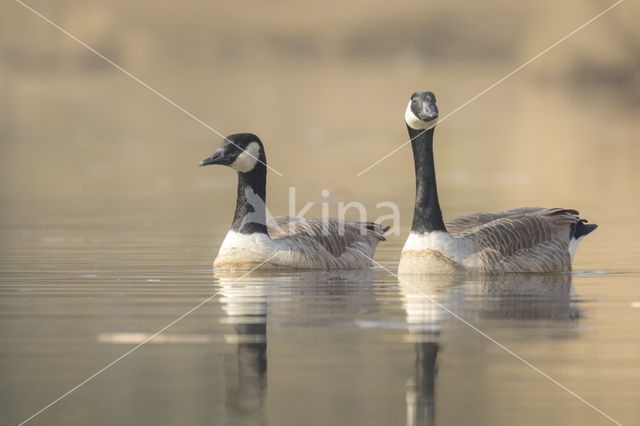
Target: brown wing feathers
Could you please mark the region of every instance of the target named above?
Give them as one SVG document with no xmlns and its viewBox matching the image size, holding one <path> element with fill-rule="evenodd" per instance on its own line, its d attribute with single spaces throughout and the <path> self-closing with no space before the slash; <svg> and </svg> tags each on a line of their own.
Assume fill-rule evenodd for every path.
<svg viewBox="0 0 640 426">
<path fill-rule="evenodd" d="M 445 225 L 453 237 L 465 237 L 472 241 L 476 247 L 479 259 L 483 265 L 483 269 L 495 271 L 516 272 L 524 270 L 534 272 L 544 272 L 562 270 L 570 270 L 571 260 L 568 250 L 570 240 L 577 235 L 585 235 L 597 226 L 584 224 L 585 220 L 578 217 L 578 211 L 569 209 L 521 208 L 494 214 L 476 214 L 457 218 Z"/>
<path fill-rule="evenodd" d="M 335 257 L 339 257 L 351 247 L 360 242 L 375 246 L 381 241 L 385 240 L 383 235 L 389 227 L 383 228 L 379 225 L 371 222 L 347 222 L 332 218 L 301 219 L 293 217 L 280 216 L 269 219 L 267 224 L 269 234 L 272 239 L 296 237 L 301 243 L 305 240 L 307 244 L 318 244 Z"/>
</svg>

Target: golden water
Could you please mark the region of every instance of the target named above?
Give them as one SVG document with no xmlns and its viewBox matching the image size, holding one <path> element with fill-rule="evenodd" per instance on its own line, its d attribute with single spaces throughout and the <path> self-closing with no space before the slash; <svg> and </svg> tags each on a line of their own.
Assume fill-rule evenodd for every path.
<svg viewBox="0 0 640 426">
<path fill-rule="evenodd" d="M 479 330 L 619 422 L 640 425 L 640 227 L 639 110 L 635 12 L 639 6 L 627 2 L 445 121 L 436 128 L 436 165 L 444 217 L 530 205 L 575 208 L 600 228 L 581 243 L 572 277 L 513 277 L 497 280 L 416 279 L 406 284 L 381 267 L 360 273 L 256 272 L 243 278 L 212 273 L 210 266 L 231 220 L 236 182 L 232 170 L 196 165 L 217 148 L 220 138 L 17 5 L 3 4 L 0 85 L 0 424 L 18 424 L 203 301 L 202 306 L 28 422 L 35 425 L 180 424 L 248 425 L 609 424 L 610 420 L 481 334 Z M 401 119 L 408 96 L 415 90 L 434 90 L 443 116 L 607 6 L 580 2 L 507 3 L 462 1 L 453 5 L 418 2 L 374 8 L 360 2 L 261 5 L 193 4 L 183 8 L 144 2 L 75 5 L 70 2 L 32 4 L 37 9 L 224 134 L 252 130 L 264 140 L 270 165 L 285 176 L 269 173 L 267 205 L 273 215 L 288 214 L 288 187 L 295 187 L 298 211 L 306 202 L 328 203 L 336 215 L 338 202 L 360 201 L 373 218 L 389 212 L 375 205 L 388 200 L 400 206 L 401 231 L 380 246 L 375 259 L 393 273 L 411 221 L 414 185 L 410 150 L 406 147 L 363 175 L 355 175 L 408 139 Z"/>
</svg>

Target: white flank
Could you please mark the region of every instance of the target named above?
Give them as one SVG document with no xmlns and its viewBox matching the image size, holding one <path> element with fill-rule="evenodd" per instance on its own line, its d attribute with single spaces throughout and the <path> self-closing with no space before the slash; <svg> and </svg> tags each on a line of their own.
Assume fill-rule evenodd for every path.
<svg viewBox="0 0 640 426">
<path fill-rule="evenodd" d="M 280 267 L 310 269 L 337 269 L 368 268 L 377 244 L 373 244 L 362 241 L 358 241 L 347 247 L 344 253 L 337 257 L 315 244 L 309 242 L 304 239 L 298 239 L 294 236 L 272 239 L 263 233 L 243 234 L 230 230 L 224 240 L 214 263 L 214 268 L 233 269 L 264 262 L 266 258 L 270 260 L 261 267 L 264 268 Z"/>
<path fill-rule="evenodd" d="M 454 238 L 446 232 L 440 231 L 435 231 L 422 234 L 411 232 L 401 252 L 412 251 L 418 252 L 427 251 L 436 251 L 448 258 L 462 265 L 464 261 L 471 254 L 471 250 L 467 249 L 463 240 Z"/>
<path fill-rule="evenodd" d="M 405 113 L 405 120 L 408 126 L 415 130 L 422 130 L 430 128 L 433 126 L 435 126 L 438 121 L 438 118 L 426 122 L 420 119 L 415 115 L 411 109 L 411 99 L 407 106 Z"/>
<path fill-rule="evenodd" d="M 295 240 L 286 240 L 277 239 L 273 240 L 268 236 L 262 233 L 244 234 L 230 230 L 220 248 L 218 256 L 214 262 L 214 266 L 227 264 L 238 265 L 248 265 L 262 262 L 266 259 L 272 259 L 262 267 L 265 268 L 275 266 L 299 268 L 317 268 L 322 266 L 322 259 L 304 254 L 304 245 L 300 242 L 300 247 L 296 247 Z"/>
<path fill-rule="evenodd" d="M 260 145 L 256 142 L 251 142 L 241 154 L 239 154 L 235 161 L 230 165 L 232 168 L 239 172 L 246 173 L 252 170 L 255 166 L 258 161 L 260 150 Z"/>
<path fill-rule="evenodd" d="M 577 239 L 572 237 L 569 243 L 568 250 L 570 254 L 571 258 L 571 262 L 573 262 L 577 247 L 579 243 L 584 237 L 584 235 Z"/>
<path fill-rule="evenodd" d="M 252 252 L 253 254 L 267 258 L 273 254 L 272 240 L 266 235 L 262 233 L 245 234 L 230 230 L 227 234 L 220 248 L 220 253 L 229 249 L 243 249 Z"/>
</svg>

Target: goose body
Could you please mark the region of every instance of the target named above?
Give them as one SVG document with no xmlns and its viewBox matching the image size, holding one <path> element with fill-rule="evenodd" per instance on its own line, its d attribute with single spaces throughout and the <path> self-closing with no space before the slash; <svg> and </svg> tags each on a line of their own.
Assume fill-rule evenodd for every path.
<svg viewBox="0 0 640 426">
<path fill-rule="evenodd" d="M 202 161 L 201 165 L 218 164 L 230 166 L 238 172 L 238 186 L 236 208 L 232 225 L 221 246 L 213 266 L 217 269 L 249 269 L 259 265 L 263 268 L 310 269 L 360 269 L 369 267 L 378 243 L 385 240 L 383 234 L 388 229 L 371 222 L 348 222 L 332 218 L 303 219 L 288 217 L 266 218 L 266 158 L 261 141 L 252 133 L 229 135 L 222 144 L 221 148 L 208 158 Z"/>
<path fill-rule="evenodd" d="M 598 227 L 594 224 L 588 224 L 573 209 L 526 207 L 490 214 L 481 213 L 460 217 L 444 224 L 438 199 L 433 156 L 433 136 L 438 114 L 434 95 L 430 92 L 419 92 L 413 94 L 405 113 L 405 119 L 412 141 L 416 174 L 416 202 L 411 232 L 402 250 L 399 267 L 400 273 L 460 273 L 471 272 L 494 273 L 542 273 L 570 271 L 577 245 L 582 238 Z"/>
<path fill-rule="evenodd" d="M 267 219 L 268 234 L 259 233 L 245 234 L 230 230 L 224 240 L 214 263 L 214 268 L 237 269 L 255 266 L 270 259 L 262 268 L 327 269 L 358 269 L 370 267 L 372 258 L 378 243 L 385 240 L 383 234 L 387 230 L 376 224 L 363 222 L 346 222 L 331 218 L 302 219 L 281 216 Z"/>
</svg>

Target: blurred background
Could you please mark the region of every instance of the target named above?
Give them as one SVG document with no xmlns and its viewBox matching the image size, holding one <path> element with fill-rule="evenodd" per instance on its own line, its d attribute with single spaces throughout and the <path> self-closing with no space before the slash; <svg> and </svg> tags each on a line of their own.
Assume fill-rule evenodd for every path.
<svg viewBox="0 0 640 426">
<path fill-rule="evenodd" d="M 436 92 L 441 115 L 445 115 L 613 3 L 605 1 L 532 2 L 474 1 L 435 2 L 405 1 L 384 6 L 360 0 L 329 3 L 294 1 L 258 2 L 243 0 L 236 2 L 192 2 L 178 6 L 156 2 L 32 1 L 29 5 L 225 135 L 246 130 L 258 134 L 266 145 L 269 164 L 285 176 L 269 175 L 269 208 L 274 215 L 287 213 L 287 187 L 296 186 L 298 202 L 319 201 L 321 189 L 330 189 L 332 202 L 358 200 L 374 210 L 376 201 L 393 201 L 403 207 L 403 230 L 410 224 L 413 199 L 412 157 L 408 146 L 358 178 L 356 174 L 408 139 L 402 116 L 409 95 L 418 89 Z M 436 163 L 445 218 L 476 211 L 494 211 L 524 205 L 576 207 L 593 222 L 627 223 L 637 217 L 640 172 L 637 167 L 640 96 L 640 36 L 633 19 L 640 7 L 627 1 L 439 125 L 436 132 Z M 235 178 L 230 170 L 198 169 L 197 162 L 215 150 L 221 138 L 131 79 L 15 2 L 1 5 L 0 78 L 0 195 L 3 205 L 25 199 L 58 200 L 98 203 L 109 198 L 208 199 L 201 214 L 230 218 L 234 201 Z M 606 226 L 592 238 L 605 238 Z"/>
<path fill-rule="evenodd" d="M 0 320 L 0 423 L 16 424 L 130 348 L 145 333 L 156 331 L 207 297 L 221 284 L 211 276 L 210 265 L 230 224 L 235 202 L 236 177 L 231 169 L 197 166 L 220 145 L 220 137 L 14 1 L 0 4 Z M 411 224 L 414 195 L 413 159 L 409 145 L 359 177 L 355 175 L 408 140 L 403 114 L 412 91 L 433 90 L 443 117 L 614 3 L 605 0 L 447 1 L 199 1 L 190 2 L 31 0 L 27 4 L 221 133 L 255 132 L 265 143 L 269 165 L 284 175 L 269 172 L 267 205 L 273 215 L 289 214 L 288 188 L 296 187 L 296 212 L 308 202 L 330 202 L 333 216 L 339 202 L 360 201 L 373 218 L 390 212 L 375 205 L 388 200 L 401 208 L 401 233 L 380 246 L 375 259 L 393 269 Z M 513 289 L 505 284 L 506 295 L 471 291 L 475 284 L 443 286 L 455 309 L 463 309 L 469 291 L 471 320 L 620 421 L 637 420 L 638 311 L 640 154 L 640 53 L 639 3 L 627 0 L 437 126 L 435 150 L 440 197 L 445 219 L 468 213 L 537 205 L 574 208 L 601 227 L 582 243 L 575 262 L 575 289 L 565 282 L 562 314 L 506 312 Z M 285 314 L 269 311 L 269 412 L 274 424 L 309 424 L 317 415 L 318 424 L 398 424 L 406 411 L 404 390 L 416 364 L 433 342 L 414 348 L 400 342 L 406 332 L 405 303 L 394 277 L 379 269 L 363 283 L 345 277 L 306 282 L 298 276 L 253 281 Z M 38 418 L 42 424 L 203 424 L 220 418 L 226 404 L 242 405 L 233 374 L 237 368 L 234 332 L 223 311 L 231 296 L 211 302 L 170 330 L 179 344 L 148 345 Z M 541 424 L 599 424 L 604 418 L 453 319 L 443 324 L 444 355 L 439 354 L 438 411 L 447 424 Z M 103 336 L 134 336 L 125 346 Z M 433 396 L 433 361 L 430 388 L 408 387 Z M 538 296 L 523 292 L 525 309 Z M 556 288 L 535 282 L 530 287 L 545 290 Z M 306 404 L 291 403 L 291 390 Z M 495 302 L 497 315 L 483 304 Z M 300 305 L 303 314 L 285 312 Z M 321 214 L 319 204 L 309 214 Z"/>
</svg>

